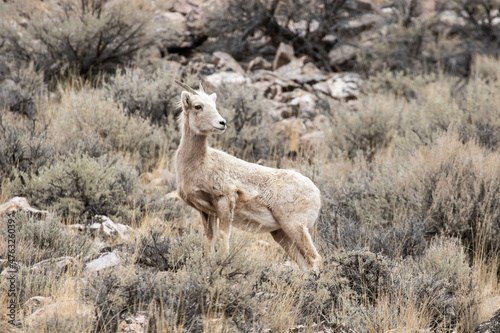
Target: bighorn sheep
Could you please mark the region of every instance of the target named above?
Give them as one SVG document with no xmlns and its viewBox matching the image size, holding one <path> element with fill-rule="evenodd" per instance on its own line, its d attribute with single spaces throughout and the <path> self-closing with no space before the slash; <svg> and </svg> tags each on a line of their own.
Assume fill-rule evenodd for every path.
<svg viewBox="0 0 500 333">
<path fill-rule="evenodd" d="M 182 109 L 179 121 L 182 133 L 181 141 L 176 154 L 177 191 L 180 198 L 201 213 L 204 230 L 208 239 L 212 253 L 215 249 L 214 237 L 219 230 L 224 241 L 225 253 L 229 253 L 229 238 L 232 226 L 255 232 L 270 232 L 276 242 L 280 244 L 286 252 L 302 269 L 311 268 L 318 270 L 321 264 L 321 258 L 313 243 L 308 229 L 313 226 L 318 216 L 321 203 L 320 192 L 310 179 L 292 170 L 275 169 L 247 162 L 232 156 L 222 151 L 208 147 L 206 138 L 210 134 L 223 134 L 227 128 L 226 122 L 216 110 L 216 94 L 207 95 L 201 85 L 198 91 L 180 82 L 175 82 L 185 89 L 181 94 L 180 104 Z"/>
</svg>

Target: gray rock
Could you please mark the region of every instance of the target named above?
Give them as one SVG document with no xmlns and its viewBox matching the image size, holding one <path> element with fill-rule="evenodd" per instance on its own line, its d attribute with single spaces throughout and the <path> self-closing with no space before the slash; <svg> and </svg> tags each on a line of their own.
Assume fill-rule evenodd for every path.
<svg viewBox="0 0 500 333">
<path fill-rule="evenodd" d="M 329 85 L 330 94 L 333 98 L 340 99 L 357 99 L 360 95 L 362 91 L 363 81 L 359 75 L 355 73 L 344 73 L 340 74 L 337 74 L 325 82 Z"/>
<path fill-rule="evenodd" d="M 231 72 L 218 72 L 220 73 L 215 73 L 206 77 L 205 82 L 215 89 L 220 89 L 225 86 L 229 87 L 245 85 L 250 85 L 250 80 L 241 73 Z"/>
<path fill-rule="evenodd" d="M 39 210 L 31 207 L 28 202 L 26 198 L 22 197 L 13 197 L 12 199 L 5 203 L 1 205 L 0 206 L 0 215 L 6 214 L 10 214 L 19 211 L 19 210 L 32 213 L 35 214 L 47 214 L 50 212 L 43 210 Z"/>
<path fill-rule="evenodd" d="M 34 265 L 30 267 L 30 271 L 34 273 L 41 273 L 49 271 L 53 271 L 64 272 L 70 269 L 77 269 L 81 266 L 79 262 L 75 257 L 64 256 L 66 257 L 52 258 L 41 261 Z"/>
<path fill-rule="evenodd" d="M 299 109 L 297 113 L 301 118 L 309 118 L 311 119 L 315 117 L 318 111 L 317 112 L 316 102 L 317 98 L 314 94 L 301 90 L 295 90 L 294 93 L 295 97 L 291 100 L 289 104 Z"/>
<path fill-rule="evenodd" d="M 217 69 L 225 72 L 230 71 L 242 74 L 246 73 L 245 72 L 241 66 L 232 56 L 227 53 L 223 52 L 214 52 L 212 59 L 212 61 Z"/>
<path fill-rule="evenodd" d="M 499 333 L 500 331 L 500 310 L 496 311 L 492 318 L 482 323 L 476 328 L 474 332 L 477 333 Z"/>
<path fill-rule="evenodd" d="M 124 332 L 141 333 L 148 332 L 148 317 L 146 312 L 141 312 L 136 314 L 129 316 L 119 323 L 118 332 Z"/>
<path fill-rule="evenodd" d="M 331 50 L 328 54 L 329 63 L 332 68 L 336 68 L 349 61 L 353 60 L 356 56 L 358 52 L 358 48 L 345 44 L 344 44 Z"/>
<path fill-rule="evenodd" d="M 282 43 L 279 46 L 274 59 L 272 69 L 276 70 L 285 65 L 289 63 L 294 59 L 295 59 L 293 46 Z"/>
<path fill-rule="evenodd" d="M 312 63 L 308 63 L 304 64 L 306 57 L 302 57 L 298 59 L 294 59 L 289 63 L 281 67 L 277 70 L 275 72 L 276 75 L 283 79 L 290 80 L 303 84 L 313 82 L 322 81 L 327 79 L 326 75 Z"/>
<path fill-rule="evenodd" d="M 155 16 L 154 20 L 157 34 L 162 40 L 163 46 L 167 48 L 187 48 L 192 46 L 193 42 L 193 38 L 188 28 L 186 17 L 180 13 L 174 12 L 161 12 Z"/>
<path fill-rule="evenodd" d="M 97 272 L 106 268 L 114 267 L 120 264 L 121 260 L 119 256 L 114 252 L 109 252 L 102 255 L 98 258 L 86 264 L 85 269 L 86 272 Z"/>
<path fill-rule="evenodd" d="M 260 69 L 270 70 L 272 69 L 272 65 L 270 62 L 259 56 L 250 61 L 250 62 L 248 65 L 247 71 L 252 71 Z"/>
<path fill-rule="evenodd" d="M 101 235 L 105 238 L 111 240 L 119 241 L 123 241 L 128 240 L 135 230 L 129 226 L 120 223 L 116 223 L 112 221 L 109 217 L 102 215 L 96 215 L 93 219 L 94 223 L 89 226 L 91 233 L 95 233 L 97 235 Z"/>
</svg>

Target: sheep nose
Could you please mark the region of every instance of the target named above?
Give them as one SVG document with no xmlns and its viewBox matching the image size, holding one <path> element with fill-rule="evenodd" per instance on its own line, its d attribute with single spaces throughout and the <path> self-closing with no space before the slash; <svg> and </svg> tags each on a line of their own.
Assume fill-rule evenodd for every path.
<svg viewBox="0 0 500 333">
<path fill-rule="evenodd" d="M 224 120 L 222 120 L 218 123 L 221 125 L 225 127 L 226 125 L 226 121 Z"/>
</svg>

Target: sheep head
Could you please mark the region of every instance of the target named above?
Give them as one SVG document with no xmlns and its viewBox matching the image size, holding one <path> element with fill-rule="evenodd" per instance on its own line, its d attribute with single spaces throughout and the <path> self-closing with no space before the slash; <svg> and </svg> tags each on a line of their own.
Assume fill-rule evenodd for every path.
<svg viewBox="0 0 500 333">
<path fill-rule="evenodd" d="M 225 119 L 218 112 L 216 105 L 216 93 L 209 95 L 205 93 L 200 83 L 200 90 L 195 90 L 181 82 L 175 81 L 180 86 L 185 89 L 181 94 L 181 99 L 180 104 L 182 108 L 184 120 L 195 133 L 199 135 L 218 134 L 224 133 L 227 127 Z"/>
</svg>

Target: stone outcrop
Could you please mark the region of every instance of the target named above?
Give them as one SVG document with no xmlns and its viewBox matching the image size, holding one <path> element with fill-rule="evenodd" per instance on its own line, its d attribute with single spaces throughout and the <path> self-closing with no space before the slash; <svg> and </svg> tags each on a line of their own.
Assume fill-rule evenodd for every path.
<svg viewBox="0 0 500 333">
<path fill-rule="evenodd" d="M 48 214 L 48 211 L 36 209 L 30 206 L 27 199 L 22 197 L 13 197 L 12 199 L 5 203 L 1 205 L 0 206 L 0 215 L 7 214 L 11 214 L 18 211 L 23 211 L 38 215 L 41 214 Z"/>
</svg>

